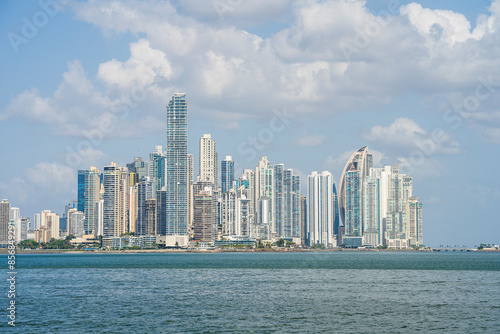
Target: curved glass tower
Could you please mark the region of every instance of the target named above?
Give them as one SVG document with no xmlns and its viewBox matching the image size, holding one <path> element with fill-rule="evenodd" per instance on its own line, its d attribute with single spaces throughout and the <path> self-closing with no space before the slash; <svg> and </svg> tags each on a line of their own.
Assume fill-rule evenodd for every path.
<svg viewBox="0 0 500 334">
<path fill-rule="evenodd" d="M 362 237 L 363 189 L 363 181 L 368 175 L 373 163 L 372 155 L 368 151 L 368 147 L 365 146 L 354 152 L 348 161 L 342 173 L 340 181 L 339 198 L 340 217 L 345 227 L 345 236 L 358 237 Z"/>
</svg>

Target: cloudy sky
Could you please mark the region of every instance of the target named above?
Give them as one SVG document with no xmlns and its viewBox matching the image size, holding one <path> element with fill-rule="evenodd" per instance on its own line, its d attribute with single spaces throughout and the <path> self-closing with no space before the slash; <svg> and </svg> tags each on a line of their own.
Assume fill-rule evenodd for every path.
<svg viewBox="0 0 500 334">
<path fill-rule="evenodd" d="M 500 224 L 496 209 L 500 200 L 500 179 L 495 170 L 500 162 L 500 1 L 444 1 L 340 0 L 322 1 L 256 0 L 170 1 L 2 1 L 0 5 L 0 56 L 2 60 L 0 115 L 2 170 L 0 177 L 0 198 L 8 198 L 26 217 L 45 209 L 62 212 L 65 204 L 76 197 L 76 171 L 94 165 L 101 168 L 112 160 L 123 166 L 137 156 L 147 157 L 156 145 L 165 145 L 165 106 L 174 92 L 186 92 L 189 104 L 189 151 L 197 157 L 199 136 L 209 132 L 216 141 L 219 156 L 232 155 L 240 168 L 254 168 L 259 156 L 266 155 L 272 163 L 283 163 L 304 177 L 312 171 L 330 170 L 338 180 L 345 162 L 355 149 L 368 145 L 377 165 L 398 163 L 401 170 L 414 176 L 414 194 L 424 202 L 424 242 L 429 245 L 470 245 L 500 242 Z"/>
</svg>

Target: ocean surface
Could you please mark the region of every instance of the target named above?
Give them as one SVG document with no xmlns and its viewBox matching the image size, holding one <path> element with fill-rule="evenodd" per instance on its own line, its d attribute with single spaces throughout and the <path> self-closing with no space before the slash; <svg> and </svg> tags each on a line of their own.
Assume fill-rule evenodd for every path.
<svg viewBox="0 0 500 334">
<path fill-rule="evenodd" d="M 0 333 L 407 333 L 411 332 L 434 333 L 500 333 L 500 253 L 348 252 L 305 252 L 301 253 L 221 253 L 75 254 L 17 255 L 16 308 L 16 328 L 7 327 L 8 284 L 4 278 L 0 285 L 1 304 L 3 311 Z M 3 277 L 7 277 L 7 257 L 3 254 L 0 258 Z"/>
</svg>

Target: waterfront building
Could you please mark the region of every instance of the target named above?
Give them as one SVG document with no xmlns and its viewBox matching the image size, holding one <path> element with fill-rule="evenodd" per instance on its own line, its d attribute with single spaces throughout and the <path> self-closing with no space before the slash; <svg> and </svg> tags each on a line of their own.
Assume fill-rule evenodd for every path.
<svg viewBox="0 0 500 334">
<path fill-rule="evenodd" d="M 214 186 L 212 182 L 199 182 L 194 184 L 193 197 L 194 214 L 193 218 L 194 226 L 194 240 L 199 241 L 211 242 L 217 239 L 217 195 L 213 190 Z"/>
<path fill-rule="evenodd" d="M 101 172 L 98 168 L 93 166 L 88 170 L 78 170 L 78 190 L 77 209 L 85 214 L 84 224 L 85 234 L 95 233 L 95 227 L 94 216 L 95 203 L 100 200 Z"/>
<path fill-rule="evenodd" d="M 405 204 L 405 210 L 407 221 L 407 235 L 409 242 L 410 247 L 423 245 L 422 222 L 422 210 L 423 204 L 418 199 L 418 197 L 409 197 Z"/>
<path fill-rule="evenodd" d="M 273 185 L 274 211 L 274 228 L 273 232 L 277 237 L 286 238 L 300 238 L 300 181 L 300 177 L 293 174 L 293 170 L 289 169 L 285 169 L 283 164 L 277 164 L 273 166 Z"/>
<path fill-rule="evenodd" d="M 340 217 L 344 225 L 345 234 L 342 238 L 345 245 L 351 247 L 357 247 L 362 245 L 363 229 L 363 202 L 364 194 L 363 187 L 364 179 L 369 175 L 369 171 L 373 163 L 373 158 L 366 146 L 353 153 L 343 170 L 340 181 L 339 205 Z"/>
<path fill-rule="evenodd" d="M 310 247 L 317 244 L 327 247 L 336 247 L 337 244 L 334 232 L 334 221 L 335 217 L 333 185 L 334 187 L 333 175 L 327 171 L 323 171 L 320 175 L 315 171 L 308 176 L 308 199 L 307 206 L 308 220 L 307 229 Z"/>
<path fill-rule="evenodd" d="M 117 167 L 116 163 L 113 162 L 109 165 L 104 167 L 104 173 L 103 182 L 104 188 L 103 201 L 103 236 L 108 237 L 118 237 L 129 231 L 128 230 L 128 208 L 129 178 L 128 169 L 125 167 Z"/>
<path fill-rule="evenodd" d="M 77 238 L 82 238 L 84 234 L 87 234 L 84 227 L 84 213 L 80 211 L 73 211 L 75 212 L 71 212 L 69 218 L 68 222 L 68 226 L 71 226 L 71 234 L 75 236 Z M 70 234 L 69 230 L 68 232 L 68 236 Z"/>
<path fill-rule="evenodd" d="M 167 210 L 166 235 L 187 235 L 188 221 L 188 158 L 187 154 L 188 116 L 188 106 L 185 93 L 175 93 L 167 106 L 166 157 L 166 173 L 165 177 Z"/>
<path fill-rule="evenodd" d="M 16 207 L 11 207 L 10 212 L 10 222 L 14 224 L 14 233 L 15 241 L 19 243 L 22 239 L 21 238 L 21 218 L 20 209 Z"/>
<path fill-rule="evenodd" d="M 309 243 L 308 235 L 309 235 L 308 231 L 307 220 L 307 197 L 302 195 L 300 197 L 300 211 L 301 219 L 300 217 L 301 235 L 301 244 L 304 245 L 308 245 Z"/>
<path fill-rule="evenodd" d="M 266 156 L 259 157 L 259 162 L 255 170 L 254 178 L 255 178 L 254 188 L 255 192 L 254 200 L 256 204 L 255 212 L 258 213 L 260 219 L 258 223 L 261 226 L 264 221 L 269 228 L 272 234 L 275 230 L 274 220 L 275 218 L 274 208 L 273 185 L 274 181 L 273 172 L 274 171 L 273 167 L 268 160 Z M 269 206 L 266 210 L 261 206 L 263 201 Z M 263 213 L 269 216 L 267 217 L 262 217 Z"/>
<path fill-rule="evenodd" d="M 188 182 L 187 186 L 188 194 L 188 233 L 190 238 L 194 237 L 193 236 L 193 187 L 194 169 L 194 165 L 193 154 L 189 154 L 187 155 L 188 159 Z"/>
<path fill-rule="evenodd" d="M 59 239 L 60 234 L 59 233 L 59 222 L 60 216 L 55 213 L 54 213 L 49 210 L 45 210 L 41 212 L 41 224 L 40 228 L 43 227 L 47 230 L 50 235 L 50 237 L 55 239 Z"/>
<path fill-rule="evenodd" d="M 27 234 L 28 236 L 28 231 L 30 231 L 31 227 L 31 219 L 28 217 L 25 217 L 21 218 L 21 240 L 25 240 L 28 239 Z"/>
</svg>

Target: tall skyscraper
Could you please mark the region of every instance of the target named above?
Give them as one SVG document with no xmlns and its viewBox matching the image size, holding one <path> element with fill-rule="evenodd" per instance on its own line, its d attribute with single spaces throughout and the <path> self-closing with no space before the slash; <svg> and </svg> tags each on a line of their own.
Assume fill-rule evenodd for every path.
<svg viewBox="0 0 500 334">
<path fill-rule="evenodd" d="M 372 155 L 368 151 L 367 146 L 361 148 L 352 155 L 348 161 L 342 173 L 340 183 L 339 203 L 340 215 L 344 225 L 345 235 L 342 239 L 344 244 L 348 246 L 356 247 L 362 245 L 363 227 L 363 204 L 364 194 L 363 187 L 364 179 L 369 175 L 369 171 L 373 163 Z"/>
<path fill-rule="evenodd" d="M 384 243 L 384 239 L 387 211 L 388 187 L 388 181 L 391 174 L 391 169 L 388 165 L 382 168 L 371 168 L 368 176 L 365 178 L 363 187 L 364 191 L 363 206 L 363 245 L 373 247 L 385 244 Z"/>
<path fill-rule="evenodd" d="M 129 178 L 128 169 L 125 167 L 117 167 L 116 163 L 112 163 L 109 165 L 104 167 L 104 176 L 103 180 L 104 188 L 103 200 L 104 198 L 103 211 L 103 232 L 105 237 L 119 237 L 128 231 L 128 202 Z"/>
<path fill-rule="evenodd" d="M 422 222 L 422 210 L 423 204 L 418 199 L 418 197 L 410 197 L 405 204 L 405 209 L 407 220 L 407 236 L 409 240 L 410 246 L 419 246 L 423 245 Z"/>
<path fill-rule="evenodd" d="M 153 191 L 153 195 L 156 196 L 156 192 L 162 189 L 165 185 L 165 167 L 166 169 L 165 160 L 165 154 L 163 153 L 162 146 L 155 146 L 155 152 L 149 154 L 149 176 L 154 185 Z"/>
<path fill-rule="evenodd" d="M 254 185 L 255 194 L 254 198 L 255 204 L 255 212 L 259 212 L 260 224 L 263 222 L 269 222 L 270 233 L 274 233 L 276 228 L 274 223 L 275 219 L 273 189 L 274 177 L 273 175 L 274 171 L 273 167 L 268 160 L 266 156 L 259 157 L 259 162 L 255 170 L 254 178 L 255 177 Z M 268 204 L 270 207 L 265 210 L 261 207 L 263 201 L 260 198 L 265 197 L 264 202 Z M 262 214 L 269 214 L 269 217 L 263 217 Z"/>
<path fill-rule="evenodd" d="M 308 197 L 300 195 L 300 203 L 301 217 L 300 221 L 301 231 L 301 244 L 303 245 L 307 245 L 309 244 L 308 237 L 309 233 L 308 232 L 307 220 L 308 215 L 307 208 L 307 198 Z"/>
<path fill-rule="evenodd" d="M 167 208 L 166 213 L 167 217 L 166 235 L 187 235 L 188 219 L 188 167 L 187 146 L 188 124 L 188 106 L 185 93 L 176 93 L 169 102 L 167 106 L 166 159 L 166 198 Z"/>
<path fill-rule="evenodd" d="M 189 154 L 187 155 L 188 159 L 188 188 L 187 186 L 188 192 L 188 232 L 190 237 L 193 237 L 193 213 L 194 215 L 193 206 L 193 187 L 194 167 L 193 154 Z"/>
<path fill-rule="evenodd" d="M 233 161 L 231 156 L 226 156 L 226 157 L 221 163 L 221 180 L 222 194 L 223 194 L 227 192 L 232 188 L 234 179 L 234 161 Z"/>
<path fill-rule="evenodd" d="M 283 164 L 277 164 L 273 166 L 273 203 L 274 207 L 273 211 L 274 215 L 274 229 L 273 233 L 277 236 L 288 238 L 300 238 L 300 177 L 293 174 L 293 170 L 289 169 L 285 169 Z"/>
<path fill-rule="evenodd" d="M 77 210 L 84 213 L 84 228 L 85 234 L 94 233 L 95 229 L 94 216 L 95 205 L 100 199 L 101 171 L 97 168 L 92 166 L 89 170 L 78 170 L 78 199 L 77 201 L 78 205 Z"/>
<path fill-rule="evenodd" d="M 396 163 L 392 171 L 388 183 L 388 206 L 386 224 L 386 232 L 385 236 L 387 244 L 391 247 L 398 248 L 409 246 L 408 244 L 409 237 L 407 229 L 407 212 L 405 209 L 406 203 L 412 196 L 412 178 L 400 173 Z"/>
<path fill-rule="evenodd" d="M 6 244 L 8 241 L 8 235 L 10 220 L 11 203 L 6 199 L 2 199 L 0 203 L 0 244 Z"/>
<path fill-rule="evenodd" d="M 334 183 L 332 174 L 328 171 L 324 171 L 320 174 L 314 171 L 308 177 L 308 201 L 307 205 L 308 217 L 308 223 L 307 230 L 309 234 L 309 242 L 311 246 L 315 244 L 321 244 L 327 247 L 333 247 L 337 246 L 334 231 L 335 210 L 334 209 L 334 194 L 333 189 Z"/>
<path fill-rule="evenodd" d="M 211 134 L 205 134 L 200 138 L 199 145 L 199 171 L 198 182 L 208 182 L 214 184 L 216 187 L 218 184 L 218 171 L 217 167 L 218 163 L 218 156 L 217 156 L 215 140 L 211 139 Z"/>
</svg>

